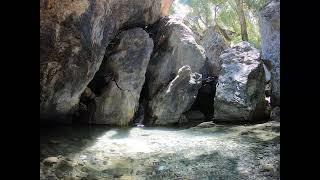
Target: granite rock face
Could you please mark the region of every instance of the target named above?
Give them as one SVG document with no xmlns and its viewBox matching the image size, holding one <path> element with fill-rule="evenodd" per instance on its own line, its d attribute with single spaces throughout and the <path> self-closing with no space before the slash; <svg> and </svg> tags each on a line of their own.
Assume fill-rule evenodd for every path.
<svg viewBox="0 0 320 180">
<path fill-rule="evenodd" d="M 155 23 L 161 16 L 161 14 L 165 14 L 168 9 L 163 7 L 168 3 L 164 0 L 77 0 L 72 1 L 68 0 L 62 0 L 58 1 L 52 0 L 41 0 L 40 3 L 40 117 L 44 118 L 65 117 L 76 109 L 81 94 L 97 72 L 102 62 L 106 48 L 110 42 L 121 29 L 136 27 L 143 27 Z"/>
<path fill-rule="evenodd" d="M 162 18 L 162 19 L 154 25 L 150 33 L 153 37 L 155 44 L 154 51 L 148 67 L 146 76 L 147 80 L 146 89 L 146 94 L 148 99 L 152 99 L 157 93 L 160 89 L 166 86 L 176 77 L 179 70 L 181 68 L 184 66 L 189 66 L 194 73 L 198 73 L 202 74 L 206 73 L 204 67 L 206 59 L 205 52 L 202 46 L 197 43 L 191 30 L 184 24 L 180 21 L 175 19 L 167 18 Z"/>
<path fill-rule="evenodd" d="M 227 121 L 252 121 L 264 116 L 265 112 L 264 108 L 265 100 L 265 74 L 262 61 L 260 59 L 260 54 L 258 50 L 254 48 L 247 42 L 241 42 L 233 47 L 224 51 L 220 57 L 221 65 L 221 70 L 216 90 L 216 94 L 214 102 L 214 116 L 216 120 Z"/>
<path fill-rule="evenodd" d="M 204 74 L 208 74 L 208 71 L 205 66 L 206 60 L 205 52 L 202 46 L 198 44 L 192 31 L 181 21 L 174 18 L 166 17 L 161 19 L 150 28 L 150 33 L 153 38 L 155 45 L 152 56 L 150 60 L 146 75 L 146 81 L 145 88 L 143 93 L 147 102 L 147 120 L 149 124 L 159 125 L 163 125 L 175 123 L 186 120 L 185 119 L 182 114 L 183 113 L 190 109 L 197 95 L 198 90 L 201 86 L 201 80 Z"/>
<path fill-rule="evenodd" d="M 96 76 L 104 76 L 112 74 L 112 78 L 106 87 L 101 90 L 102 93 L 97 98 L 96 96 L 97 108 L 95 114 L 94 122 L 95 124 L 126 125 L 133 120 L 134 114 L 138 108 L 139 104 L 140 93 L 145 80 L 145 74 L 153 48 L 153 42 L 148 33 L 141 28 L 134 28 L 120 33 L 118 37 L 118 42 L 113 42 L 115 43 L 114 47 L 106 52 L 106 56 L 99 70 L 96 74 Z"/>
<path fill-rule="evenodd" d="M 200 42 L 200 43 L 203 47 L 205 50 L 206 55 L 208 58 L 208 64 L 209 72 L 210 76 L 218 76 L 220 71 L 221 67 L 219 60 L 219 57 L 223 51 L 229 47 L 228 43 L 226 42 L 222 36 L 218 33 L 214 27 L 209 27 L 205 32 L 203 37 Z"/>
<path fill-rule="evenodd" d="M 192 73 L 190 66 L 183 66 L 178 72 L 176 77 L 169 83 L 169 85 L 160 90 L 155 96 L 149 103 L 148 110 L 149 120 L 149 124 L 158 125 L 166 125 L 171 124 L 178 123 L 186 118 L 182 114 L 191 108 L 192 105 L 196 98 L 198 91 L 201 86 L 201 81 L 202 75 L 198 73 Z"/>
<path fill-rule="evenodd" d="M 262 52 L 261 56 L 264 61 L 269 61 L 271 65 L 271 106 L 280 106 L 280 1 L 273 0 L 268 2 L 268 3 L 260 12 L 260 24 Z"/>
</svg>

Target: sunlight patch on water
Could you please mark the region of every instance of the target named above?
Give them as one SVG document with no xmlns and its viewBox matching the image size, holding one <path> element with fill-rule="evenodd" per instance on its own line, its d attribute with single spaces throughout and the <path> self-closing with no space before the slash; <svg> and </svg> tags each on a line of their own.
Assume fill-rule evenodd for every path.
<svg viewBox="0 0 320 180">
<path fill-rule="evenodd" d="M 271 163 L 277 161 L 278 156 L 273 157 L 274 149 L 278 147 L 271 146 L 259 145 L 259 143 L 270 141 L 279 136 L 279 132 L 271 132 L 275 125 L 269 124 L 260 124 L 262 125 L 244 126 L 217 126 L 210 128 L 195 128 L 185 129 L 163 128 L 152 128 L 148 127 L 140 128 L 136 127 L 124 129 L 115 128 L 109 129 L 99 129 L 99 134 L 94 133 L 82 139 L 87 141 L 92 140 L 92 142 L 83 146 L 75 140 L 77 146 L 72 148 L 77 150 L 68 155 L 74 169 L 67 173 L 74 177 L 89 179 L 89 176 L 95 176 L 99 179 L 111 179 L 125 177 L 127 178 L 140 179 L 144 176 L 150 179 L 156 179 L 154 175 L 166 173 L 166 179 L 171 179 L 171 170 L 178 173 L 183 177 L 195 177 L 193 179 L 199 179 L 194 175 L 219 171 L 222 176 L 229 177 L 235 173 L 241 173 L 241 175 L 251 176 L 264 166 L 265 170 L 275 171 L 277 166 L 273 167 Z M 258 179 L 254 177 L 251 179 Z"/>
<path fill-rule="evenodd" d="M 99 140 L 97 141 L 109 139 L 111 137 L 117 134 L 117 131 L 115 130 L 112 130 L 108 131 L 102 136 L 96 139 Z"/>
<path fill-rule="evenodd" d="M 170 129 L 161 128 L 157 129 L 139 128 L 131 128 L 124 131 L 118 129 L 106 131 L 102 136 L 98 137 L 93 145 L 85 149 L 79 153 L 79 159 L 88 159 L 88 157 L 83 155 L 83 153 L 88 153 L 96 157 L 103 157 L 107 156 L 109 157 L 138 158 L 156 155 L 157 154 L 178 154 L 183 153 L 187 158 L 192 159 L 202 154 L 206 154 L 220 149 L 224 149 L 228 152 L 232 152 L 233 149 L 240 148 L 238 144 L 227 138 L 221 141 L 221 137 L 211 133 L 205 134 L 201 134 L 201 131 L 197 131 L 183 130 L 178 131 L 178 130 L 173 131 Z M 231 153 L 225 153 L 224 156 L 235 156 Z"/>
</svg>

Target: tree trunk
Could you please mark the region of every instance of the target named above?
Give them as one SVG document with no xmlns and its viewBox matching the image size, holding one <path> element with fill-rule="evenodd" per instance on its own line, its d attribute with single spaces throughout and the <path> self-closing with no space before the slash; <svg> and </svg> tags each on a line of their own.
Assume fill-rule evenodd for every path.
<svg viewBox="0 0 320 180">
<path fill-rule="evenodd" d="M 248 35 L 247 31 L 246 20 L 243 8 L 243 0 L 236 0 L 237 12 L 239 18 L 241 29 L 241 37 L 243 41 L 248 41 Z"/>
<path fill-rule="evenodd" d="M 232 40 L 223 28 L 221 28 L 216 22 L 215 26 L 224 37 L 227 41 L 231 41 Z"/>
</svg>

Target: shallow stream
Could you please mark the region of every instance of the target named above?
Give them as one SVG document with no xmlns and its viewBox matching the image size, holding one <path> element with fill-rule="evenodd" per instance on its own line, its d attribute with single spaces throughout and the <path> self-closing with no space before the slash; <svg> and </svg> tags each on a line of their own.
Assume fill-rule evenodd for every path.
<svg viewBox="0 0 320 180">
<path fill-rule="evenodd" d="M 219 125 L 209 128 L 189 128 L 185 129 L 136 127 L 123 129 L 117 128 L 107 128 L 102 126 L 82 127 L 71 127 L 41 128 L 40 151 L 40 179 L 196 179 L 253 179 L 279 179 L 280 169 L 280 125 L 277 121 L 247 126 L 241 125 L 233 126 Z M 54 157 L 56 161 L 47 161 L 47 157 Z"/>
</svg>

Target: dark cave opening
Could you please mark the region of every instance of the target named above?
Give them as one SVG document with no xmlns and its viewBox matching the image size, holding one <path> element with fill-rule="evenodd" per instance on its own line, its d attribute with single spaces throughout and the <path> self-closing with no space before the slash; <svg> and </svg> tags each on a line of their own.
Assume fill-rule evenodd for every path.
<svg viewBox="0 0 320 180">
<path fill-rule="evenodd" d="M 107 71 L 103 68 L 100 67 L 104 67 L 109 55 L 112 54 L 112 50 L 117 43 L 119 42 L 118 33 L 109 43 L 106 49 L 104 57 L 100 66 L 98 70 L 95 74 L 92 80 L 90 81 L 85 89 L 81 95 L 77 110 L 76 110 L 72 116 L 72 123 L 75 124 L 92 124 L 94 121 L 94 115 L 97 107 L 96 103 L 95 98 L 101 96 L 105 89 L 107 89 L 112 81 L 116 82 L 117 77 L 116 73 L 113 72 L 108 70 Z"/>
<path fill-rule="evenodd" d="M 200 111 L 205 116 L 206 120 L 212 120 L 214 117 L 214 99 L 216 90 L 216 86 L 218 81 L 218 77 L 214 76 L 210 76 L 208 77 L 203 79 L 202 81 L 202 85 L 198 92 L 196 99 L 191 108 L 190 111 Z"/>
</svg>

